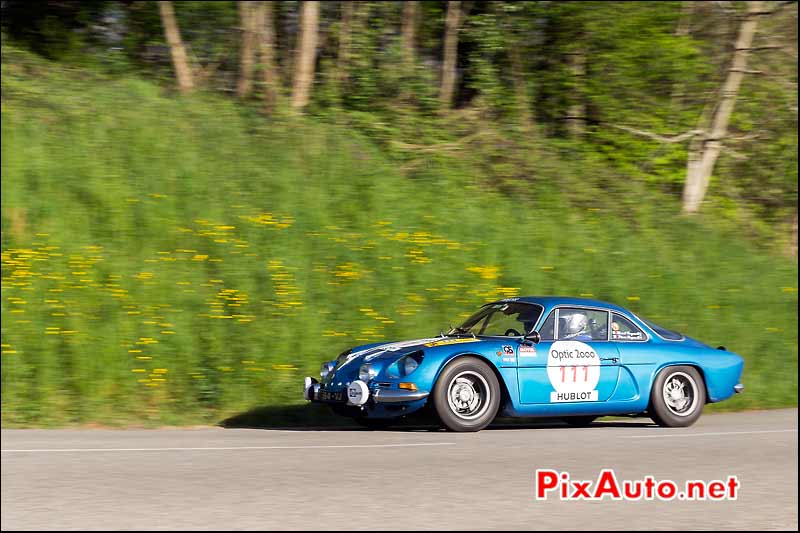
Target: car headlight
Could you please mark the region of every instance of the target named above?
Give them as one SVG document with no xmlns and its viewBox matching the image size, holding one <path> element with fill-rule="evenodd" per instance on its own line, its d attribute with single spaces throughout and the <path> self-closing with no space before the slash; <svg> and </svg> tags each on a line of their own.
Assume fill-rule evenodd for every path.
<svg viewBox="0 0 800 533">
<path fill-rule="evenodd" d="M 410 357 L 403 357 L 403 365 L 404 375 L 408 375 L 418 368 L 419 364 L 414 358 Z"/>
<path fill-rule="evenodd" d="M 368 382 L 378 375 L 378 370 L 371 365 L 372 364 L 367 363 L 362 365 L 359 370 L 359 379 L 365 382 Z"/>
<path fill-rule="evenodd" d="M 404 377 L 414 372 L 419 366 L 423 357 L 423 353 L 420 351 L 401 357 L 387 368 L 387 376 L 394 378 L 399 378 Z"/>
<path fill-rule="evenodd" d="M 335 367 L 335 362 L 326 362 L 322 364 L 320 371 L 320 375 L 323 380 Z"/>
</svg>

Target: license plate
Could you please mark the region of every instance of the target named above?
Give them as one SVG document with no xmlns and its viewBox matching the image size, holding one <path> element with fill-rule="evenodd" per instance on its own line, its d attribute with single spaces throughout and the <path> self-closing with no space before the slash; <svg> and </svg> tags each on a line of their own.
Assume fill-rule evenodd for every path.
<svg viewBox="0 0 800 533">
<path fill-rule="evenodd" d="M 336 392 L 326 391 L 319 391 L 319 401 L 341 402 L 345 401 L 344 395 L 343 391 Z"/>
</svg>

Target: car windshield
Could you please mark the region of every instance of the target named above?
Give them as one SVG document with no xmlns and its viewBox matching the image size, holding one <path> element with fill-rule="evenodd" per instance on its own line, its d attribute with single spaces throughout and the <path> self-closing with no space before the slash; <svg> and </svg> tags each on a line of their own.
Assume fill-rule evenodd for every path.
<svg viewBox="0 0 800 533">
<path fill-rule="evenodd" d="M 517 302 L 501 302 L 484 306 L 480 310 L 465 321 L 461 326 L 454 328 L 453 333 L 460 333 L 464 334 L 471 333 L 477 336 L 521 336 L 531 332 L 543 311 L 540 305 Z"/>
</svg>

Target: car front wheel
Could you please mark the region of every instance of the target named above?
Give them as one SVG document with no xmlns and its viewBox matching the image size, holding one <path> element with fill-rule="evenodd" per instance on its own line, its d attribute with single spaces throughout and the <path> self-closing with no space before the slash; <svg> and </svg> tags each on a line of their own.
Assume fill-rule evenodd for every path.
<svg viewBox="0 0 800 533">
<path fill-rule="evenodd" d="M 486 363 L 474 357 L 463 357 L 452 361 L 440 374 L 433 391 L 433 402 L 437 415 L 446 428 L 453 431 L 464 432 L 480 431 L 494 420 L 500 405 L 500 386 L 494 373 Z"/>
<path fill-rule="evenodd" d="M 651 405 L 650 414 L 652 419 L 659 425 L 665 427 L 684 427 L 692 425 L 700 416 L 706 400 L 706 392 L 703 379 L 699 372 L 694 367 L 686 366 L 673 366 L 662 369 L 655 379 L 651 393 Z"/>
</svg>

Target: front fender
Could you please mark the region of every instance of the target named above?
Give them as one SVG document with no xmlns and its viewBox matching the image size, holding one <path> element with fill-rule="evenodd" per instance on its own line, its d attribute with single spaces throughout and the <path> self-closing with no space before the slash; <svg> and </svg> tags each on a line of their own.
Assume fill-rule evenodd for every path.
<svg viewBox="0 0 800 533">
<path fill-rule="evenodd" d="M 462 351 L 449 354 L 439 360 L 435 370 L 432 374 L 429 389 L 432 393 L 440 375 L 447 366 L 454 361 L 466 357 L 473 357 L 486 363 L 495 375 L 500 387 L 502 399 L 500 408 L 501 412 L 506 405 L 511 402 L 511 398 L 518 397 L 516 374 L 518 370 L 514 367 L 504 367 L 498 366 L 497 362 L 483 354 L 473 351 Z"/>
</svg>

